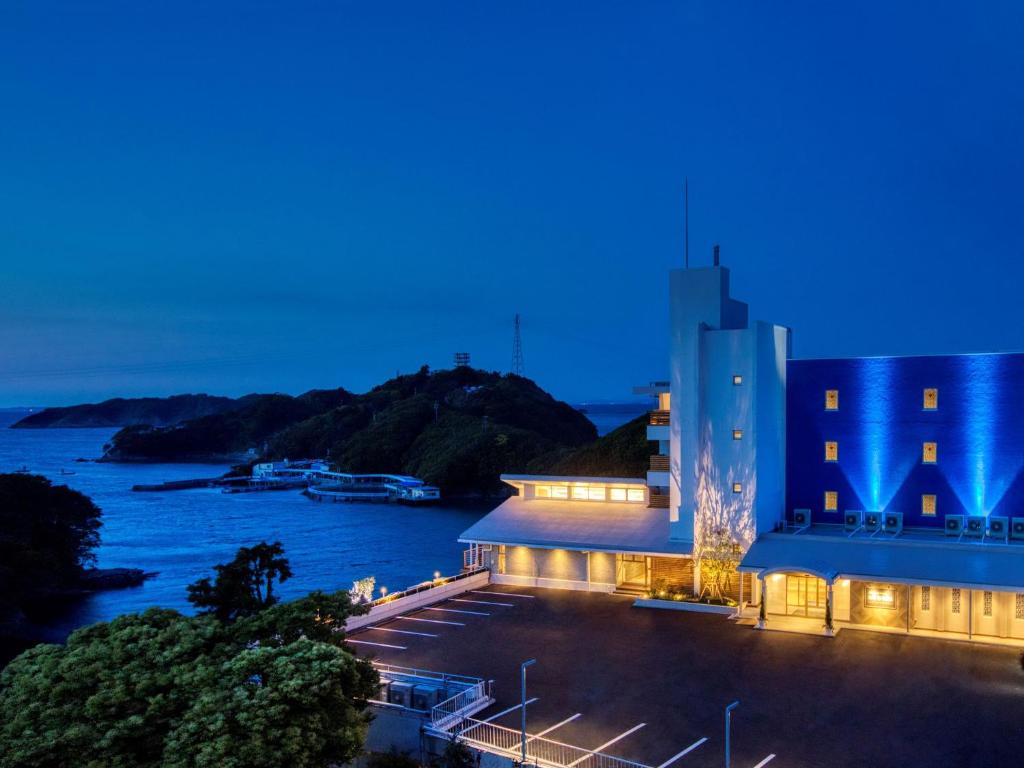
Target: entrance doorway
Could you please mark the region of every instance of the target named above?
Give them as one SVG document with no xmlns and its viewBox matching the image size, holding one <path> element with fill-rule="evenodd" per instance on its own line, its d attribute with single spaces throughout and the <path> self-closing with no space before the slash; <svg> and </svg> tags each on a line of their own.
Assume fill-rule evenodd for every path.
<svg viewBox="0 0 1024 768">
<path fill-rule="evenodd" d="M 787 604 L 787 615 L 810 617 L 823 617 L 825 613 L 827 594 L 826 582 L 822 579 L 809 575 L 799 574 L 787 576 L 786 600 Z"/>
<path fill-rule="evenodd" d="M 643 555 L 619 554 L 617 558 L 617 582 L 619 586 L 641 589 L 647 588 L 647 557 Z"/>
</svg>

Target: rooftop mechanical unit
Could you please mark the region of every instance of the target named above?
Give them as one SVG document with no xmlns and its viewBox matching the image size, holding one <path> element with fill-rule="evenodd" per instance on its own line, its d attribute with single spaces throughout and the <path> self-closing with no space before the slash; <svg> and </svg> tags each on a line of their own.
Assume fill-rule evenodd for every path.
<svg viewBox="0 0 1024 768">
<path fill-rule="evenodd" d="M 959 536 L 963 533 L 965 526 L 965 516 L 958 514 L 956 515 L 946 515 L 944 525 L 946 534 L 952 536 Z"/>
<path fill-rule="evenodd" d="M 793 509 L 793 524 L 797 527 L 801 528 L 809 526 L 811 523 L 811 511 L 808 509 Z"/>
<path fill-rule="evenodd" d="M 429 685 L 419 684 L 414 687 L 412 694 L 412 708 L 418 710 L 426 711 L 431 709 L 436 705 L 445 699 L 444 693 L 443 689 L 433 685 Z"/>
<path fill-rule="evenodd" d="M 986 516 L 971 515 L 966 518 L 966 526 L 964 532 L 966 536 L 979 538 L 984 536 L 986 528 Z"/>
<path fill-rule="evenodd" d="M 882 527 L 882 515 L 878 512 L 866 512 L 864 515 L 864 529 L 871 532 L 877 532 Z"/>
<path fill-rule="evenodd" d="M 1024 518 L 1020 517 L 1012 517 L 1010 524 L 1010 538 L 1017 540 L 1024 540 Z"/>
<path fill-rule="evenodd" d="M 903 512 L 886 512 L 883 517 L 883 523 L 884 531 L 889 534 L 896 535 L 902 532 L 903 528 Z"/>
<path fill-rule="evenodd" d="M 413 685 L 409 683 L 398 681 L 393 681 L 389 687 L 388 696 L 388 703 L 403 707 L 407 709 L 411 708 Z"/>
<path fill-rule="evenodd" d="M 988 521 L 988 526 L 987 537 L 1006 541 L 1009 527 L 1009 521 L 1007 517 L 1003 516 L 989 516 Z"/>
<path fill-rule="evenodd" d="M 844 527 L 846 531 L 854 531 L 858 529 L 863 525 L 864 513 L 862 510 L 846 510 L 844 513 Z"/>
</svg>

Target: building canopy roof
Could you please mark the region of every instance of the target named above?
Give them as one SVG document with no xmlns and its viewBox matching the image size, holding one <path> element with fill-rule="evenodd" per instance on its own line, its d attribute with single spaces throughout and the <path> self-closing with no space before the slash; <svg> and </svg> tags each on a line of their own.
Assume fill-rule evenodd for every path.
<svg viewBox="0 0 1024 768">
<path fill-rule="evenodd" d="M 693 546 L 689 542 L 669 541 L 669 510 L 633 503 L 595 502 L 566 500 L 527 499 L 518 496 L 510 498 L 463 533 L 459 540 L 465 543 L 520 545 L 542 548 L 680 555 L 690 555 Z"/>
<path fill-rule="evenodd" d="M 918 540 L 850 538 L 840 533 L 831 535 L 768 533 L 759 537 L 743 557 L 739 570 L 755 572 L 807 572 L 826 579 L 845 578 L 903 583 L 915 583 L 1024 591 L 1024 546 L 977 542 L 929 541 Z"/>
</svg>

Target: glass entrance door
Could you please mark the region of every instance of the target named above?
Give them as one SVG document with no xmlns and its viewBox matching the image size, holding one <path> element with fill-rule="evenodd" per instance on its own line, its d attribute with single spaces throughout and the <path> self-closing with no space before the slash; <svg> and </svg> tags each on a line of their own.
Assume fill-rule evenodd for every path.
<svg viewBox="0 0 1024 768">
<path fill-rule="evenodd" d="M 816 577 L 808 575 L 787 575 L 787 614 L 792 615 L 812 617 L 824 617 L 827 595 L 827 590 L 825 581 Z"/>
<path fill-rule="evenodd" d="M 617 583 L 622 586 L 643 588 L 647 586 L 646 581 L 647 571 L 646 556 L 623 554 L 617 556 L 618 574 Z"/>
</svg>

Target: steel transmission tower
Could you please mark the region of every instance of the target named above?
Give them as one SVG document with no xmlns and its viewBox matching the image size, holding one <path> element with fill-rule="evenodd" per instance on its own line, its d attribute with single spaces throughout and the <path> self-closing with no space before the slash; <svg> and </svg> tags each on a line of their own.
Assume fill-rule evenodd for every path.
<svg viewBox="0 0 1024 768">
<path fill-rule="evenodd" d="M 514 334 L 512 360 L 512 373 L 519 376 L 524 376 L 524 367 L 522 347 L 520 314 L 516 313 L 514 319 Z"/>
</svg>

